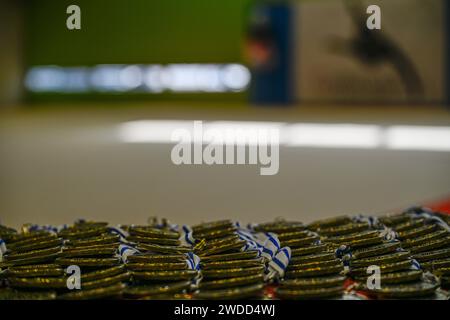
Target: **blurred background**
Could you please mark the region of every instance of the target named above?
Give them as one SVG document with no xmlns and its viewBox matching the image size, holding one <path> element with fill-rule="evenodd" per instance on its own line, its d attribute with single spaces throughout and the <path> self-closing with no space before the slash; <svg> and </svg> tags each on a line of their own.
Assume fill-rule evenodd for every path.
<svg viewBox="0 0 450 320">
<path fill-rule="evenodd" d="M 0 223 L 17 227 L 25 223 L 56 224 L 69 223 L 78 218 L 104 220 L 114 223 L 145 223 L 150 216 L 166 217 L 173 222 L 190 224 L 218 219 L 229 218 L 247 222 L 260 222 L 282 217 L 306 222 L 338 214 L 375 214 L 399 210 L 418 203 L 448 210 L 450 198 L 450 5 L 444 0 L 347 1 L 343 0 L 277 1 L 234 0 L 220 1 L 195 0 L 133 1 L 103 0 L 0 0 Z M 170 129 L 193 120 L 217 121 L 228 126 L 258 125 L 262 128 L 275 124 L 289 128 L 289 143 L 281 144 L 279 174 L 261 177 L 257 165 L 174 165 L 171 160 Z M 366 28 L 367 7 L 373 3 L 381 7 L 381 31 Z M 69 29 L 66 22 L 74 23 L 70 4 L 80 8 L 80 29 Z"/>
</svg>

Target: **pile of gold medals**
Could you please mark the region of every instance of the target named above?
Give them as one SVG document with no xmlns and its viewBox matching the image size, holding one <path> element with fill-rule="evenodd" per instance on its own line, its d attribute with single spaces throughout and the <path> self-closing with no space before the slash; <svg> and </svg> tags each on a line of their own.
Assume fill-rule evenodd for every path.
<svg viewBox="0 0 450 320">
<path fill-rule="evenodd" d="M 160 224 L 155 220 L 146 225 L 109 227 L 105 222 L 79 221 L 70 226 L 60 227 L 25 225 L 20 232 L 0 224 L 0 299 L 96 299 L 100 298 L 145 299 L 405 299 L 449 299 L 450 279 L 450 216 L 433 212 L 423 208 L 412 208 L 402 213 L 376 217 L 366 216 L 340 216 L 305 224 L 300 222 L 280 220 L 261 224 L 254 224 L 244 228 L 229 220 L 217 221 L 199 224 L 192 227 L 173 225 L 164 220 Z M 260 239 L 270 240 L 273 247 L 269 250 Z M 286 259 L 278 260 L 275 252 L 285 252 Z M 276 262 L 276 268 L 270 268 Z"/>
</svg>

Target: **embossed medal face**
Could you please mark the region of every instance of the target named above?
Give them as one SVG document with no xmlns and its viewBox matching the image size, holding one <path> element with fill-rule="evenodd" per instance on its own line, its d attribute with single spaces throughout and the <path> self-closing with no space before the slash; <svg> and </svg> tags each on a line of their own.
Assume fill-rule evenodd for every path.
<svg viewBox="0 0 450 320">
<path fill-rule="evenodd" d="M 242 299 L 261 296 L 263 293 L 264 284 L 260 283 L 262 284 L 258 284 L 227 289 L 211 290 L 200 290 L 192 295 L 196 299 Z"/>
</svg>

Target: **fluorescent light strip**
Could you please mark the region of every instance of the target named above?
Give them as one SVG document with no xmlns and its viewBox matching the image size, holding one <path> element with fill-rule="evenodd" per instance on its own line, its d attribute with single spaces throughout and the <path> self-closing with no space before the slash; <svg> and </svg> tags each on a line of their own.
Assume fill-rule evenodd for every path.
<svg viewBox="0 0 450 320">
<path fill-rule="evenodd" d="M 287 125 L 285 136 L 285 142 L 288 146 L 299 147 L 316 147 L 339 148 L 360 148 L 369 149 L 379 147 L 381 143 L 381 130 L 380 126 L 374 125 L 346 124 L 325 124 L 304 123 L 300 124 Z"/>
<path fill-rule="evenodd" d="M 403 150 L 416 150 L 439 151 L 450 151 L 450 127 L 414 126 L 392 126 L 387 128 L 385 134 L 386 146 L 388 149 Z"/>
<path fill-rule="evenodd" d="M 224 138 L 224 143 L 232 143 L 254 145 L 259 143 L 251 134 L 255 130 L 278 130 L 280 135 L 280 144 L 290 147 L 331 148 L 367 149 L 383 148 L 393 150 L 413 150 L 450 152 L 450 127 L 418 126 L 392 126 L 384 127 L 377 125 L 355 124 L 286 123 L 278 122 L 237 121 L 216 121 L 212 122 L 202 122 L 204 135 L 201 141 L 192 133 L 193 143 L 211 143 L 210 135 L 213 131 L 220 132 Z M 118 137 L 121 142 L 132 143 L 158 143 L 173 144 L 172 135 L 175 130 L 183 129 L 193 133 L 194 129 L 193 121 L 183 120 L 143 120 L 124 123 L 119 126 Z M 241 137 L 227 136 L 227 132 L 231 131 L 236 133 L 239 128 Z"/>
<path fill-rule="evenodd" d="M 179 64 L 157 65 L 99 65 L 92 67 L 37 66 L 30 69 L 27 73 L 25 79 L 25 85 L 28 90 L 36 92 L 76 92 L 80 93 L 91 92 L 123 92 L 132 91 L 158 93 L 165 91 L 176 92 L 231 92 L 245 90 L 250 83 L 251 77 L 249 69 L 239 64 L 234 63 L 230 64 Z"/>
</svg>

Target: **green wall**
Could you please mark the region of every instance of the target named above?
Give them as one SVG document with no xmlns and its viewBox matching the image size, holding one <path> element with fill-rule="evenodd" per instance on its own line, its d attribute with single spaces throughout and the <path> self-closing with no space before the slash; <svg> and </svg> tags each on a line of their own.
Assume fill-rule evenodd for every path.
<svg viewBox="0 0 450 320">
<path fill-rule="evenodd" d="M 25 57 L 27 65 L 43 65 L 47 64 L 66 65 L 89 65 L 101 63 L 169 63 L 192 62 L 233 62 L 242 61 L 242 38 L 245 27 L 245 16 L 250 0 L 106 0 L 29 0 L 26 6 L 26 52 Z M 66 7 L 72 3 L 81 7 L 82 30 L 67 30 L 66 25 Z"/>
</svg>

